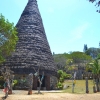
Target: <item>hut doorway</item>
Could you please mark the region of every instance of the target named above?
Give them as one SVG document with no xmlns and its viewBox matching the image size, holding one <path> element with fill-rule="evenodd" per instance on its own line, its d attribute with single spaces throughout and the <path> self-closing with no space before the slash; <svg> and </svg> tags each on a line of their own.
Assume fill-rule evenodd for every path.
<svg viewBox="0 0 100 100">
<path fill-rule="evenodd" d="M 44 78 L 43 77 L 41 88 L 46 87 L 45 82 L 45 75 Z M 37 87 L 39 87 L 39 81 L 37 79 Z M 39 75 L 41 80 L 42 76 L 42 75 Z"/>
</svg>

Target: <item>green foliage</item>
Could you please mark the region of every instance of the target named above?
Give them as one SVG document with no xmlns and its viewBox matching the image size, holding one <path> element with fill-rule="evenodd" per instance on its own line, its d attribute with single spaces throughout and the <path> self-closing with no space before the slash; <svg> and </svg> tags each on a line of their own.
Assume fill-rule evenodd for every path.
<svg viewBox="0 0 100 100">
<path fill-rule="evenodd" d="M 86 71 L 92 71 L 92 73 L 96 75 L 99 74 L 100 74 L 100 62 L 99 64 L 100 59 L 96 59 L 94 60 L 90 63 L 88 63 L 86 67 Z"/>
<path fill-rule="evenodd" d="M 63 72 L 63 70 L 58 70 L 57 74 L 58 72 L 58 80 L 57 87 L 58 89 L 62 89 L 63 88 L 63 84 L 64 80 L 67 76 L 66 72 Z"/>
<path fill-rule="evenodd" d="M 63 70 L 59 70 L 57 71 L 58 77 L 59 78 L 62 76 Z"/>
<path fill-rule="evenodd" d="M 65 79 L 67 75 L 65 71 L 64 73 L 63 70 L 58 70 L 57 74 L 58 72 L 58 77 L 59 81 L 63 81 L 61 80 L 65 81 L 63 80 Z"/>
<path fill-rule="evenodd" d="M 21 83 L 25 83 L 26 81 L 26 79 L 21 79 L 20 81 Z"/>
<path fill-rule="evenodd" d="M 92 69 L 93 74 L 100 74 L 100 65 L 98 61 L 98 59 L 95 59 L 93 64 Z"/>
<path fill-rule="evenodd" d="M 69 67 L 73 65 L 75 67 L 79 64 L 80 63 L 84 65 L 85 67 L 85 63 L 87 63 L 91 61 L 92 60 L 91 56 L 84 54 L 86 53 L 80 52 L 72 52 L 69 54 L 66 53 L 62 54 L 55 54 L 54 56 L 54 60 L 58 68 L 58 70 L 62 70 L 67 72 Z M 76 66 L 75 66 L 75 65 L 76 65 Z"/>
<path fill-rule="evenodd" d="M 0 76 L 0 89 L 4 88 L 3 84 L 4 86 L 4 77 L 2 76 Z"/>
<path fill-rule="evenodd" d="M 0 76 L 0 81 L 4 81 L 4 77 L 2 76 Z"/>
<path fill-rule="evenodd" d="M 100 52 L 97 57 L 97 59 L 100 59 Z"/>
<path fill-rule="evenodd" d="M 93 62 L 89 63 L 87 63 L 86 66 L 85 70 L 88 72 L 92 72 L 92 68 Z"/>
<path fill-rule="evenodd" d="M 62 77 L 60 77 L 59 82 L 63 82 L 62 83 L 64 82 L 64 78 Z"/>
<path fill-rule="evenodd" d="M 72 52 L 69 57 L 69 59 L 73 59 L 73 63 L 78 63 L 86 61 L 91 60 L 91 57 L 82 52 Z"/>
<path fill-rule="evenodd" d="M 59 82 L 57 84 L 57 88 L 59 89 L 63 89 L 63 83 Z"/>
<path fill-rule="evenodd" d="M 70 71 L 75 69 L 75 66 L 71 66 L 67 68 L 69 69 L 67 70 L 71 70 Z"/>
<path fill-rule="evenodd" d="M 94 58 L 98 57 L 98 56 L 100 52 L 100 48 L 90 48 L 84 52 L 88 55 L 90 55 Z"/>
<path fill-rule="evenodd" d="M 56 55 L 52 55 L 54 56 L 54 60 L 58 70 L 66 70 L 64 68 L 66 65 L 66 57 L 62 54 L 54 54 Z"/>
<path fill-rule="evenodd" d="M 0 63 L 4 62 L 7 56 L 9 56 L 11 53 L 12 52 L 15 50 L 16 43 L 18 39 L 17 32 L 16 28 L 15 28 L 13 23 L 11 23 L 7 20 L 5 20 L 5 18 L 1 13 L 0 16 Z"/>
<path fill-rule="evenodd" d="M 12 86 L 16 86 L 18 84 L 18 80 L 13 80 L 13 82 Z"/>
<path fill-rule="evenodd" d="M 73 59 L 67 59 L 66 63 L 67 65 L 71 65 L 73 63 Z"/>
<path fill-rule="evenodd" d="M 66 79 L 69 79 L 73 76 L 71 74 L 66 74 Z"/>
</svg>

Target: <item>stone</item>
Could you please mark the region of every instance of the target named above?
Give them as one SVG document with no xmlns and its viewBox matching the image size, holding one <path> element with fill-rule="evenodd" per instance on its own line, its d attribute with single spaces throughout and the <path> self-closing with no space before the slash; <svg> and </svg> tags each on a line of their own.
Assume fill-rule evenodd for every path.
<svg viewBox="0 0 100 100">
<path fill-rule="evenodd" d="M 63 89 L 67 89 L 69 86 L 66 84 L 64 84 Z"/>
</svg>

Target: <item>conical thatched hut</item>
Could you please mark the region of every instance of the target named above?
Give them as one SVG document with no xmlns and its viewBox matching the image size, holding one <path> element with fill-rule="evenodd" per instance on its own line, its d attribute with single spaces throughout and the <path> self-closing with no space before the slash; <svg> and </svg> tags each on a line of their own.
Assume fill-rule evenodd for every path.
<svg viewBox="0 0 100 100">
<path fill-rule="evenodd" d="M 4 65 L 9 67 L 18 75 L 22 75 L 31 73 L 35 74 L 34 67 L 36 71 L 39 67 L 40 69 L 40 75 L 41 75 L 43 71 L 45 75 L 43 83 L 43 87 L 44 87 L 48 90 L 50 89 L 51 85 L 54 85 L 56 81 L 56 74 L 57 70 L 54 64 L 53 57 L 47 40 L 45 32 L 43 25 L 41 16 L 38 8 L 37 1 L 35 0 L 28 0 L 28 2 L 18 22 L 16 26 L 18 30 L 18 34 L 19 40 L 16 47 L 16 51 L 13 53 L 11 57 L 9 57 Z M 36 76 L 35 78 L 34 76 L 33 83 L 33 89 L 37 89 L 38 85 Z"/>
</svg>

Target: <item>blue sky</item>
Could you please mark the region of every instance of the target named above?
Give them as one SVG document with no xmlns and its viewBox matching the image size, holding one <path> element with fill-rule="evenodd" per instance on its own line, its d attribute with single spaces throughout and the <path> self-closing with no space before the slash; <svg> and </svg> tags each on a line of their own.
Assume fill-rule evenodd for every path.
<svg viewBox="0 0 100 100">
<path fill-rule="evenodd" d="M 37 0 L 39 9 L 41 14 L 45 30 L 46 34 L 51 50 L 51 52 L 55 52 L 56 54 L 61 53 L 67 53 L 71 51 L 83 51 L 84 44 L 87 44 L 88 47 L 94 47 L 98 48 L 99 46 L 100 36 L 99 38 L 100 26 L 99 28 L 100 22 L 100 14 L 96 12 L 96 8 L 94 5 L 96 4 L 89 3 L 88 0 Z M 11 22 L 13 22 L 15 26 L 17 22 L 28 1 L 29 0 L 1 0 L 0 3 L 0 13 L 2 13 L 5 17 L 7 19 Z"/>
</svg>

